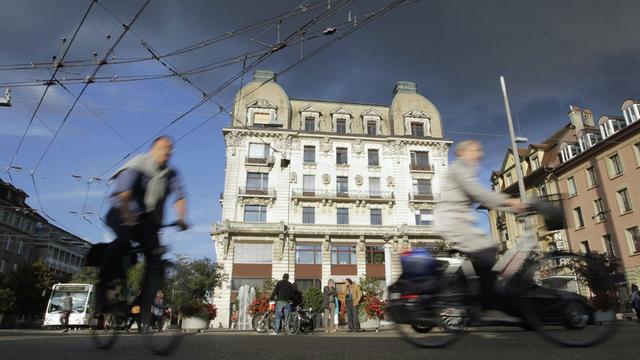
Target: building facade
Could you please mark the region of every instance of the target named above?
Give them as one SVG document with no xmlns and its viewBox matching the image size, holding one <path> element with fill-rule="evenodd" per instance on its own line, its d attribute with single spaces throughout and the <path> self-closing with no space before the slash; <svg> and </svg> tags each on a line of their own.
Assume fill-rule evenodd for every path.
<svg viewBox="0 0 640 360">
<path fill-rule="evenodd" d="M 528 195 L 543 197 L 559 202 L 563 207 L 567 229 L 556 232 L 546 232 L 539 216 L 534 222 L 544 250 L 569 250 L 575 252 L 597 251 L 617 257 L 622 263 L 628 284 L 640 282 L 640 217 L 637 212 L 640 205 L 640 146 L 640 104 L 637 100 L 626 100 L 620 108 L 624 116 L 602 115 L 596 125 L 591 111 L 571 106 L 569 113 L 570 122 L 541 144 L 532 145 L 527 149 L 519 149 Z M 512 215 L 491 211 L 491 227 L 495 238 L 500 238 L 502 248 L 512 247 L 514 241 L 522 232 L 522 226 Z M 508 156 L 501 170 L 493 173 L 491 179 L 495 190 L 518 194 L 513 157 Z"/>
<path fill-rule="evenodd" d="M 260 289 L 264 280 L 281 278 L 285 272 L 303 290 L 325 284 L 332 277 L 339 285 L 348 277 L 356 281 L 366 275 L 379 279 L 382 285 L 392 282 L 400 274 L 399 253 L 415 245 L 432 246 L 439 240 L 432 230 L 432 210 L 440 173 L 448 164 L 447 158 L 450 142 L 444 138 L 440 115 L 436 107 L 418 92 L 414 83 L 398 82 L 393 92 L 393 100 L 389 106 L 316 100 L 290 99 L 270 71 L 256 71 L 254 79 L 237 93 L 231 126 L 223 129 L 226 145 L 225 187 L 221 199 L 223 220 L 213 228 L 217 259 L 229 276 L 228 281 L 215 291 L 214 300 L 220 311 L 216 326 L 229 327 L 229 316 L 238 288 L 245 284 Z"/>
</svg>

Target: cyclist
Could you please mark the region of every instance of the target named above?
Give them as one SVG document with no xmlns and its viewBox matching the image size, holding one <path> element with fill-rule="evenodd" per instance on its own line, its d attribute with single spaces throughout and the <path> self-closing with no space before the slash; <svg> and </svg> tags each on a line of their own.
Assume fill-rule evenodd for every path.
<svg viewBox="0 0 640 360">
<path fill-rule="evenodd" d="M 173 148 L 172 140 L 164 135 L 154 139 L 149 153 L 136 156 L 125 164 L 112 175 L 114 189 L 110 196 L 111 207 L 106 217 L 106 223 L 116 234 L 115 240 L 107 247 L 100 271 L 97 293 L 98 310 L 105 313 L 107 301 L 105 286 L 122 272 L 122 258 L 129 250 L 131 241 L 137 241 L 142 248 L 146 263 L 142 291 L 140 298 L 142 327 L 149 327 L 153 297 L 163 281 L 163 270 L 161 260 L 163 251 L 160 245 L 158 233 L 163 220 L 163 212 L 166 199 L 170 194 L 175 197 L 175 207 L 178 217 L 178 224 L 183 231 L 188 228 L 186 221 L 186 199 L 183 185 L 176 171 L 168 166 Z"/>
<path fill-rule="evenodd" d="M 492 268 L 496 262 L 497 248 L 493 241 L 480 229 L 476 225 L 473 203 L 479 203 L 488 208 L 506 207 L 517 213 L 522 211 L 527 207 L 517 199 L 511 199 L 505 194 L 493 192 L 483 187 L 478 180 L 478 169 L 480 161 L 484 155 L 482 145 L 477 140 L 466 140 L 457 144 L 456 149 L 457 159 L 451 164 L 441 180 L 441 196 L 434 210 L 435 229 L 452 248 L 468 256 L 480 280 L 483 304 L 486 305 L 492 296 L 495 277 Z"/>
</svg>

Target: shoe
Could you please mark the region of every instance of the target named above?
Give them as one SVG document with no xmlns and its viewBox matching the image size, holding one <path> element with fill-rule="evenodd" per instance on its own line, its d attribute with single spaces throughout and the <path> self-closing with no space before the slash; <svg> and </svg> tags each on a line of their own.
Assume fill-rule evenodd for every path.
<svg viewBox="0 0 640 360">
<path fill-rule="evenodd" d="M 60 332 L 65 333 L 66 333 L 70 330 L 68 329 L 64 329 Z"/>
<path fill-rule="evenodd" d="M 268 335 L 277 336 L 280 334 L 276 332 L 272 332 Z"/>
</svg>

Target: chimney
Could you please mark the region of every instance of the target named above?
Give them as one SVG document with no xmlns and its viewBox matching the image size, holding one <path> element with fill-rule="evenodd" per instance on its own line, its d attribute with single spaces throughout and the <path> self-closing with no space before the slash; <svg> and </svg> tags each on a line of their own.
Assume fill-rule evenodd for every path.
<svg viewBox="0 0 640 360">
<path fill-rule="evenodd" d="M 569 117 L 571 123 L 575 128 L 576 133 L 585 128 L 584 127 L 583 119 L 582 110 L 577 106 L 570 105 Z"/>
<path fill-rule="evenodd" d="M 411 82 L 402 81 L 398 81 L 395 86 L 393 92 L 394 96 L 395 95 L 399 93 L 417 93 L 417 86 L 415 83 Z"/>
<path fill-rule="evenodd" d="M 256 70 L 254 73 L 253 80 L 258 81 L 263 81 L 272 80 L 276 83 L 276 76 L 274 72 L 273 71 L 265 70 Z"/>
<path fill-rule="evenodd" d="M 589 109 L 584 109 L 582 112 L 582 116 L 583 124 L 589 126 L 595 127 L 596 126 L 593 118 L 593 114 L 591 110 Z"/>
</svg>

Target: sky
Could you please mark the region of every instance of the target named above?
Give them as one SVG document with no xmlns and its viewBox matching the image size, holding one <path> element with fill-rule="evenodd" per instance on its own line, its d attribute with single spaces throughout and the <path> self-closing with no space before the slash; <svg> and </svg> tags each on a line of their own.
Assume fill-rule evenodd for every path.
<svg viewBox="0 0 640 360">
<path fill-rule="evenodd" d="M 328 27 L 339 25 L 337 33 L 292 45 L 269 56 L 255 68 L 279 72 L 304 59 L 277 79 L 291 98 L 301 98 L 389 104 L 396 81 L 417 82 L 419 92 L 433 102 L 441 113 L 445 136 L 455 141 L 472 138 L 480 139 L 487 149 L 480 176 L 489 188 L 490 170 L 500 168 L 509 140 L 498 76 L 505 75 L 517 133 L 537 144 L 568 122 L 569 105 L 592 109 L 596 118 L 604 114 L 621 115 L 620 106 L 625 99 L 639 97 L 640 30 L 637 25 L 638 0 L 536 0 L 411 0 L 363 27 L 357 23 L 392 0 L 352 1 L 307 33 L 312 35 Z M 51 86 L 12 164 L 23 169 L 0 172 L 0 177 L 31 194 L 28 205 L 43 210 L 63 227 L 93 242 L 109 241 L 113 237 L 97 217 L 108 209 L 106 179 L 112 166 L 201 100 L 203 94 L 175 76 L 143 81 L 91 83 L 47 151 L 47 147 L 84 85 L 68 81 L 90 75 L 96 65 L 62 67 L 55 76 L 66 86 Z M 71 39 L 91 1 L 87 0 L 45 1 L 31 0 L 0 0 L 0 89 L 11 83 L 13 107 L 0 107 L 0 164 L 3 171 L 10 163 L 45 87 L 16 85 L 50 78 L 53 70 L 40 67 L 16 70 L 4 65 L 51 62 L 53 55 L 61 56 L 61 38 Z M 186 232 L 164 234 L 171 251 L 196 257 L 215 257 L 209 234 L 212 222 L 220 222 L 219 196 L 224 187 L 224 142 L 221 129 L 230 123 L 229 115 L 219 112 L 219 104 L 230 105 L 241 84 L 251 79 L 251 73 L 233 82 L 211 100 L 163 131 L 178 139 L 172 161 L 182 174 L 189 196 L 189 218 L 193 228 Z M 149 57 L 142 40 L 161 55 L 296 9 L 302 1 L 260 1 L 152 0 L 113 52 L 112 61 Z M 272 23 L 186 53 L 166 58 L 180 72 L 261 49 L 288 36 L 327 7 L 323 6 L 283 20 L 279 27 Z M 66 63 L 103 57 L 122 32 L 121 21 L 128 22 L 143 4 L 142 0 L 111 0 L 92 7 L 65 56 Z M 103 65 L 97 75 L 122 80 L 130 76 L 168 74 L 168 70 L 154 60 Z M 208 94 L 242 71 L 242 61 L 187 77 Z M 357 30 L 314 56 L 311 51 L 355 25 Z M 88 180 L 103 173 L 103 181 Z"/>
</svg>

